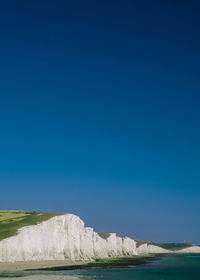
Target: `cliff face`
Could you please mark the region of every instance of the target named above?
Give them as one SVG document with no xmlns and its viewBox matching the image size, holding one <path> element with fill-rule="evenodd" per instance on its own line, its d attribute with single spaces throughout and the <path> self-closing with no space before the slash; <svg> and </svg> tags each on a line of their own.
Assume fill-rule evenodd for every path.
<svg viewBox="0 0 200 280">
<path fill-rule="evenodd" d="M 143 255 L 143 254 L 147 254 L 152 253 L 152 254 L 157 253 L 170 253 L 171 251 L 165 249 L 154 245 L 150 245 L 150 244 L 145 243 L 143 244 L 137 248 L 137 253 Z"/>
<path fill-rule="evenodd" d="M 72 214 L 67 214 L 60 216 L 56 216 L 48 220 L 37 225 L 24 227 L 19 230 L 17 235 L 8 238 L 0 241 L 0 261 L 3 262 L 26 261 L 59 260 L 63 260 L 67 259 L 72 260 L 89 260 L 95 258 L 104 258 L 138 254 L 136 248 L 136 241 L 126 237 L 124 238 L 116 236 L 116 234 L 112 234 L 106 239 L 103 238 L 91 228 L 85 227 L 83 221 L 78 217 Z"/>
</svg>

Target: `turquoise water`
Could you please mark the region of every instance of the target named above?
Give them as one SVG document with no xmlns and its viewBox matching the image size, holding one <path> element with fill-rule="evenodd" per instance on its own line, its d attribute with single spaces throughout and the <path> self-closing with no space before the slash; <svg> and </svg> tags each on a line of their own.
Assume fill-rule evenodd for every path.
<svg viewBox="0 0 200 280">
<path fill-rule="evenodd" d="M 200 254 L 196 255 L 186 255 L 165 257 L 161 259 L 148 264 L 142 265 L 135 267 L 124 268 L 102 269 L 96 269 L 72 272 L 70 274 L 80 275 L 87 276 L 91 277 L 91 279 L 112 280 L 169 280 L 200 280 Z"/>
</svg>

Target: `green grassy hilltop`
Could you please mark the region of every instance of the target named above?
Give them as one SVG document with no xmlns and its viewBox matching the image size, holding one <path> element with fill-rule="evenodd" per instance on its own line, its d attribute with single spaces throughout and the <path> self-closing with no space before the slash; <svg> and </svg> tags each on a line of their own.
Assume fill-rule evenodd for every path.
<svg viewBox="0 0 200 280">
<path fill-rule="evenodd" d="M 13 210 L 7 211 L 9 210 L 0 210 L 0 241 L 4 239 L 12 236 L 16 234 L 17 234 L 18 229 L 22 228 L 20 227 L 35 225 L 42 222 L 47 220 L 55 216 L 65 214 L 63 213 L 55 213 L 37 212 L 17 211 Z"/>
</svg>

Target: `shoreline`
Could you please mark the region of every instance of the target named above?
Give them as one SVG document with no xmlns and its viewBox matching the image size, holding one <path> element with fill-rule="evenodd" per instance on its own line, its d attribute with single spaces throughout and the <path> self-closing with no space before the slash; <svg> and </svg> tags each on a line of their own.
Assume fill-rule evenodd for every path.
<svg viewBox="0 0 200 280">
<path fill-rule="evenodd" d="M 21 275 L 25 279 L 29 279 L 30 277 L 29 273 L 33 272 L 39 275 L 41 270 L 43 273 L 48 272 L 54 272 L 71 270 L 90 269 L 121 267 L 124 267 L 140 265 L 151 262 L 164 256 L 163 254 L 147 254 L 149 255 L 130 256 L 115 258 L 97 259 L 93 261 L 78 261 L 74 262 L 60 261 L 54 261 L 32 262 L 24 262 L 4 263 L 0 263 L 0 280 L 5 275 L 7 280 L 9 275 L 16 276 L 15 278 L 19 278 Z M 14 279 L 14 277 L 11 278 Z"/>
<path fill-rule="evenodd" d="M 166 256 L 166 254 L 147 254 L 149 255 L 144 255 L 130 256 L 114 258 L 98 259 L 88 262 L 76 264 L 70 264 L 63 266 L 62 265 L 56 266 L 43 267 L 32 269 L 25 269 L 25 271 L 61 271 L 74 270 L 102 268 L 126 267 L 131 266 L 136 266 L 148 263 L 158 259 L 164 256 Z"/>
<path fill-rule="evenodd" d="M 25 280 L 57 280 L 82 280 L 87 278 L 79 276 L 63 275 L 44 275 L 38 274 L 36 275 L 20 276 L 15 275 L 11 276 L 7 276 L 7 275 L 2 277 L 0 274 L 0 279 L 3 280 L 8 280 L 21 279 L 21 278 Z"/>
<path fill-rule="evenodd" d="M 45 273 L 46 272 L 54 272 L 71 270 L 86 269 L 91 269 L 121 267 L 126 267 L 134 265 L 140 265 L 152 261 L 161 257 L 161 255 L 146 255 L 144 256 L 136 256 L 116 258 L 102 259 L 97 259 L 94 261 L 81 262 L 81 261 L 77 262 L 55 261 L 31 262 L 26 262 L 4 263 L 0 263 L 0 280 L 11 280 L 18 279 L 22 278 L 26 280 L 76 280 L 87 279 L 86 277 L 66 275 L 59 275 L 41 274 L 41 272 Z M 36 274 L 29 275 L 31 272 Z"/>
<path fill-rule="evenodd" d="M 25 280 L 79 280 L 86 279 L 86 278 L 81 276 L 61 275 L 49 275 L 41 274 L 38 270 L 38 272 L 39 273 L 30 275 L 30 274 L 26 273 L 26 269 L 30 269 L 31 274 L 31 270 L 33 270 L 39 267 L 40 268 L 44 268 L 50 266 L 74 265 L 75 264 L 77 265 L 84 262 L 77 262 L 79 261 L 74 262 L 63 260 L 57 261 L 53 261 L 49 260 L 51 261 L 38 261 L 21 262 L 23 261 L 17 262 L 0 262 L 0 280 L 14 280 L 21 279 L 21 278 Z"/>
<path fill-rule="evenodd" d="M 84 264 L 86 261 L 78 261 L 60 260 L 48 260 L 46 261 L 25 261 L 7 262 L 0 262 L 0 274 L 5 271 L 8 272 L 16 272 L 23 271 L 27 269 L 33 270 L 39 268 L 53 267 L 62 266 L 75 265 Z"/>
</svg>

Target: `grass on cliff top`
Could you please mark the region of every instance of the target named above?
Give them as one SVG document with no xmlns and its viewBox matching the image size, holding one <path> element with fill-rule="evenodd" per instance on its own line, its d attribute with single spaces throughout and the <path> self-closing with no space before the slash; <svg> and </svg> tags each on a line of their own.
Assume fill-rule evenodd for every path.
<svg viewBox="0 0 200 280">
<path fill-rule="evenodd" d="M 98 232 L 98 235 L 102 238 L 106 240 L 106 239 L 110 237 L 110 233 Z"/>
<path fill-rule="evenodd" d="M 165 249 L 173 251 L 184 249 L 189 247 L 194 246 L 194 244 L 189 242 L 175 243 L 164 243 L 160 242 L 159 244 L 159 242 L 147 241 L 136 240 L 136 246 L 137 248 L 141 245 L 146 243 L 150 245 L 154 245 L 162 248 Z"/>
<path fill-rule="evenodd" d="M 0 210 L 0 241 L 4 239 L 12 236 L 16 234 L 19 229 L 25 226 L 29 226 L 38 224 L 51 218 L 58 215 L 62 215 L 65 213 L 56 213 L 36 212 L 18 211 L 14 211 Z"/>
</svg>

